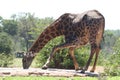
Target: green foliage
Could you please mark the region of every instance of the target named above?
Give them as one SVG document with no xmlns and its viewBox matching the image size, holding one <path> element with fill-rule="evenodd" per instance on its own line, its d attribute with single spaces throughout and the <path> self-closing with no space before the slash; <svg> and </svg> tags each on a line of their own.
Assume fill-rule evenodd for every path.
<svg viewBox="0 0 120 80">
<path fill-rule="evenodd" d="M 43 30 L 46 26 L 48 26 L 52 21 L 53 23 L 53 19 L 51 18 L 47 18 L 41 19 L 34 17 L 34 14 L 27 13 L 23 13 L 17 16 L 20 16 L 17 18 L 19 30 L 19 34 L 21 38 L 22 37 L 24 39 L 24 43 L 23 47 L 27 48 L 26 49 L 27 52 L 28 50 L 34 41 Z"/>
<path fill-rule="evenodd" d="M 89 57 L 90 53 L 90 45 L 85 45 L 87 46 L 83 46 L 78 49 L 75 50 L 75 52 L 76 58 L 80 66 L 83 66 L 81 67 L 85 66 L 86 63 Z"/>
<path fill-rule="evenodd" d="M 51 62 L 49 67 L 61 68 L 74 69 L 74 66 L 73 61 L 71 57 L 68 52 L 68 49 L 64 49 L 57 51 L 54 56 Z M 62 37 L 58 37 L 54 39 L 49 42 L 42 50 L 43 51 L 39 51 L 41 52 L 37 55 L 36 59 L 36 63 L 38 67 L 44 66 L 43 65 L 46 61 L 52 49 L 55 45 L 58 45 L 64 42 L 64 38 Z M 88 59 L 89 53 L 89 49 L 90 51 L 89 47 L 85 46 L 83 47 L 79 48 L 81 49 L 76 49 L 75 52 L 75 56 L 77 59 L 77 60 L 81 67 L 83 67 Z"/>
<path fill-rule="evenodd" d="M 3 53 L 8 54 L 12 52 L 13 47 L 13 43 L 11 37 L 5 33 L 0 33 L 0 53 Z"/>
<path fill-rule="evenodd" d="M 0 67 L 6 67 L 11 64 L 12 64 L 13 57 L 11 53 L 12 53 L 13 43 L 11 37 L 9 36 L 5 33 L 0 33 Z"/>
<path fill-rule="evenodd" d="M 103 50 L 107 52 L 105 52 L 106 54 L 109 53 L 113 52 L 113 48 L 112 48 L 114 45 L 116 41 L 120 36 L 120 30 L 106 30 L 104 34 L 104 41 L 102 43 L 102 48 L 105 49 Z"/>
<path fill-rule="evenodd" d="M 3 20 L 2 23 L 3 27 L 3 31 L 9 34 L 10 35 L 15 36 L 13 35 L 17 35 L 18 31 L 17 22 L 13 20 Z"/>
<path fill-rule="evenodd" d="M 120 77 L 119 76 L 115 77 L 107 77 L 106 79 L 102 78 L 102 79 L 98 77 L 99 78 L 95 77 L 55 77 L 41 76 L 36 76 L 38 77 L 34 76 L 24 77 L 15 76 L 17 77 L 13 76 L 15 77 L 0 77 L 0 80 L 120 80 Z"/>
<path fill-rule="evenodd" d="M 4 31 L 3 30 L 1 26 L 0 28 L 0 32 Z"/>
<path fill-rule="evenodd" d="M 117 53 L 118 57 L 120 57 L 119 53 L 120 55 L 120 48 L 119 50 L 120 46 L 120 37 L 116 40 L 116 44 L 115 42 L 113 49 L 116 55 Z"/>
<path fill-rule="evenodd" d="M 8 67 L 9 64 L 10 66 L 13 62 L 12 63 L 13 59 L 13 55 L 10 54 L 0 53 L 0 67 Z"/>
<path fill-rule="evenodd" d="M 44 29 L 50 25 L 54 20 L 55 19 L 47 17 L 43 19 L 36 19 L 35 23 L 36 21 L 36 27 L 32 27 L 31 29 L 32 31 L 28 33 L 31 34 L 34 39 L 31 40 L 31 42 L 34 42 L 38 36 L 42 33 Z"/>
<path fill-rule="evenodd" d="M 35 31 L 32 30 L 33 27 L 37 28 L 36 27 L 36 19 L 33 17 L 35 16 L 29 13 L 24 13 L 22 14 L 21 15 L 19 18 L 17 18 L 19 30 L 19 36 L 23 38 L 24 39 L 24 43 L 27 51 L 28 51 L 29 46 L 30 48 L 31 42 L 28 41 L 34 38 L 33 37 L 30 33 Z"/>
<path fill-rule="evenodd" d="M 119 37 L 115 44 L 113 48 L 114 52 L 115 53 L 111 54 L 111 57 L 110 57 L 108 62 L 106 64 L 105 71 L 107 75 L 114 76 L 120 76 L 120 48 L 119 50 L 120 44 L 120 39 Z"/>
<path fill-rule="evenodd" d="M 62 38 L 60 37 L 56 38 L 55 39 L 50 41 L 50 43 L 49 41 L 47 45 L 45 45 L 45 46 L 40 52 L 36 58 L 36 63 L 38 66 L 42 66 L 46 61 L 46 59 L 47 59 L 49 55 L 52 50 L 52 48 L 56 45 L 61 43 L 62 42 Z"/>
</svg>

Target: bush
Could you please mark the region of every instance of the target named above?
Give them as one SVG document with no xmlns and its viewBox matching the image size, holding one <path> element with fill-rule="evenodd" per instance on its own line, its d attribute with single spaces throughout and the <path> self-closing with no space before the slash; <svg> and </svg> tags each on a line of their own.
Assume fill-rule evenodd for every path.
<svg viewBox="0 0 120 80">
<path fill-rule="evenodd" d="M 116 57 L 117 58 L 115 54 L 113 54 L 110 59 L 107 59 L 110 61 L 106 61 L 105 70 L 106 75 L 111 76 L 120 76 L 120 67 L 119 62 L 116 61 Z"/>
<path fill-rule="evenodd" d="M 52 48 L 56 45 L 61 43 L 62 39 L 62 37 L 57 37 L 59 38 L 55 38 L 55 39 L 50 41 L 49 43 L 48 41 L 48 44 L 44 46 L 44 47 L 40 52 L 36 58 L 36 65 L 37 67 L 41 67 L 46 61 L 49 55 L 52 50 Z M 52 65 L 53 63 L 49 64 Z M 56 53 L 55 55 L 57 55 Z M 54 66 L 52 66 L 52 67 L 53 67 Z"/>
<path fill-rule="evenodd" d="M 120 76 L 120 60 L 119 62 L 120 58 L 120 52 L 119 54 L 115 53 L 117 54 L 112 54 L 110 58 L 109 57 L 108 61 L 106 61 L 105 69 L 105 73 L 110 76 Z"/>
<path fill-rule="evenodd" d="M 114 53 L 110 55 L 112 56 L 109 58 L 107 63 L 106 64 L 105 69 L 105 73 L 110 76 L 120 76 L 120 48 L 119 50 L 120 46 L 120 37 L 116 42 L 114 46 L 113 47 Z"/>
<path fill-rule="evenodd" d="M 8 54 L 12 53 L 13 48 L 13 44 L 12 39 L 8 34 L 4 33 L 0 33 L 0 53 Z"/>
<path fill-rule="evenodd" d="M 68 52 L 68 49 L 63 49 L 58 51 L 57 51 L 54 56 L 49 66 L 50 67 L 61 68 L 74 69 L 74 66 L 73 61 Z M 36 58 L 36 66 L 39 67 L 43 66 L 47 59 L 52 49 L 55 45 L 63 43 L 64 41 L 62 37 L 57 37 L 59 38 L 56 38 L 48 43 L 40 52 Z M 87 60 L 88 60 L 89 55 L 89 51 L 90 51 L 89 47 L 86 47 L 89 45 L 79 48 L 81 49 L 76 49 L 75 52 L 75 56 L 77 60 L 80 65 L 80 66 L 84 66 L 85 65 Z"/>
<path fill-rule="evenodd" d="M 13 47 L 13 43 L 11 37 L 7 34 L 3 32 L 1 32 L 0 35 L 0 67 L 8 67 L 8 65 L 12 64 L 13 57 L 11 53 L 12 53 Z"/>
<path fill-rule="evenodd" d="M 117 66 L 119 65 L 112 65 L 110 66 L 111 65 L 105 67 L 105 73 L 109 76 L 120 76 L 120 67 Z"/>
<path fill-rule="evenodd" d="M 7 55 L 4 53 L 0 53 L 0 67 L 8 67 L 9 64 L 10 66 L 13 62 L 13 56 L 11 54 L 7 54 Z"/>
</svg>

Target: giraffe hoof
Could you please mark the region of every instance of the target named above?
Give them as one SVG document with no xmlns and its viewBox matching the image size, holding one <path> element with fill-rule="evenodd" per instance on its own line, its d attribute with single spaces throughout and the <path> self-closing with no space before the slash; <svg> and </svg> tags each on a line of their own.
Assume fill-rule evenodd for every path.
<svg viewBox="0 0 120 80">
<path fill-rule="evenodd" d="M 80 67 L 79 67 L 75 69 L 76 71 L 81 70 L 83 69 Z"/>
<path fill-rule="evenodd" d="M 90 72 L 94 72 L 94 70 L 90 70 Z"/>
<path fill-rule="evenodd" d="M 85 70 L 83 70 L 79 73 L 85 73 Z"/>
<path fill-rule="evenodd" d="M 44 70 L 48 68 L 47 66 L 43 66 L 42 69 L 44 69 Z"/>
<path fill-rule="evenodd" d="M 79 67 L 79 70 L 82 70 L 84 68 Z"/>
</svg>

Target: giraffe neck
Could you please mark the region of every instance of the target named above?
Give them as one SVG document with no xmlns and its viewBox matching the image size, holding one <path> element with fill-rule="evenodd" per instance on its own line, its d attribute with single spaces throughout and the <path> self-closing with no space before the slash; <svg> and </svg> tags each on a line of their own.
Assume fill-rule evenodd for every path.
<svg viewBox="0 0 120 80">
<path fill-rule="evenodd" d="M 63 35 L 63 34 L 59 28 L 59 25 L 57 21 L 55 22 L 44 30 L 38 38 L 33 44 L 31 48 L 30 48 L 28 52 L 37 53 L 47 44 L 50 40 L 58 36 Z"/>
</svg>

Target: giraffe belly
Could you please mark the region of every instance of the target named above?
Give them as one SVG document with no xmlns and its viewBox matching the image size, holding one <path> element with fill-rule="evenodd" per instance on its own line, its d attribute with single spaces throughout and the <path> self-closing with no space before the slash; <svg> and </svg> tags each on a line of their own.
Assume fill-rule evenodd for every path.
<svg viewBox="0 0 120 80">
<path fill-rule="evenodd" d="M 82 38 L 77 38 L 74 43 L 76 46 L 77 47 L 83 46 L 87 44 L 89 40 L 88 39 L 87 37 L 80 37 Z"/>
</svg>

